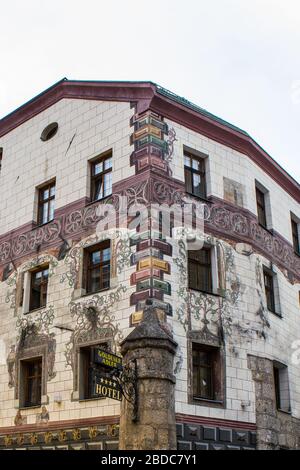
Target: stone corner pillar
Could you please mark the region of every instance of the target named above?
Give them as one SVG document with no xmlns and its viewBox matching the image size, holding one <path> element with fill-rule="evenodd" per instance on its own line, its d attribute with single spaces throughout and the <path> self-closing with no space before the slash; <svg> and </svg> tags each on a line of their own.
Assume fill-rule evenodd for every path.
<svg viewBox="0 0 300 470">
<path fill-rule="evenodd" d="M 141 323 L 135 328 L 121 344 L 121 350 L 123 357 L 124 365 L 135 363 L 137 372 L 137 397 L 138 401 L 137 420 L 133 422 L 133 404 L 123 398 L 121 406 L 120 429 L 120 441 L 119 446 L 120 450 L 176 450 L 177 445 L 176 438 L 175 405 L 175 377 L 173 373 L 173 365 L 177 344 L 168 330 L 167 325 L 162 318 L 163 312 L 151 306 L 146 306 Z"/>
</svg>

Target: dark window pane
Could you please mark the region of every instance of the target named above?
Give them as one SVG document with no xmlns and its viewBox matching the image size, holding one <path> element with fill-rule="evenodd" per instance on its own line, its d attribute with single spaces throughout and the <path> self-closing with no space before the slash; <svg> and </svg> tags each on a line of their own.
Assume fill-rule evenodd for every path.
<svg viewBox="0 0 300 470">
<path fill-rule="evenodd" d="M 41 401 L 42 389 L 42 359 L 40 358 L 30 361 L 24 361 L 22 364 L 22 368 L 24 380 L 23 387 L 24 385 L 24 407 L 35 406 L 40 405 Z"/>
<path fill-rule="evenodd" d="M 197 398 L 213 400 L 215 399 L 214 384 L 215 379 L 214 375 L 215 373 L 214 366 L 213 357 L 216 356 L 216 351 L 213 349 L 209 349 L 205 346 L 197 345 L 193 345 L 193 394 L 194 398 Z"/>
<path fill-rule="evenodd" d="M 90 286 L 91 292 L 98 292 L 96 291 L 100 290 L 100 271 L 98 268 L 94 268 L 96 269 L 91 270 L 90 275 Z"/>
<path fill-rule="evenodd" d="M 30 310 L 34 310 L 40 308 L 46 307 L 47 298 L 47 294 L 48 280 L 49 272 L 48 268 L 44 269 L 41 269 L 38 271 L 31 273 L 31 280 L 30 303 Z"/>
<path fill-rule="evenodd" d="M 105 241 L 92 251 L 87 251 L 86 261 L 87 265 L 86 270 L 87 274 L 87 283 L 86 285 L 87 293 L 92 293 L 104 289 L 109 288 L 110 284 L 110 241 Z"/>
<path fill-rule="evenodd" d="M 185 172 L 185 179 L 186 191 L 196 196 L 206 198 L 206 183 L 205 168 L 205 164 L 203 159 L 199 159 L 185 154 L 184 156 Z"/>
<path fill-rule="evenodd" d="M 268 310 L 275 313 L 275 304 L 274 287 L 274 283 L 273 276 L 267 272 L 264 272 L 264 281 L 265 287 L 266 301 Z"/>
<path fill-rule="evenodd" d="M 275 389 L 276 405 L 277 409 L 281 409 L 281 403 L 280 384 L 280 372 L 278 367 L 274 367 L 274 383 Z"/>
<path fill-rule="evenodd" d="M 211 258 L 211 249 L 203 249 L 197 251 L 191 250 L 189 251 L 188 260 L 189 284 L 189 288 L 208 292 L 212 292 L 212 281 Z"/>
<path fill-rule="evenodd" d="M 96 201 L 108 196 L 112 194 L 112 157 L 110 156 L 105 158 L 101 158 L 99 161 L 92 163 L 91 186 L 91 197 L 92 201 Z"/>
<path fill-rule="evenodd" d="M 185 182 L 186 190 L 188 193 L 192 193 L 193 191 L 192 176 L 192 174 L 189 170 L 185 169 Z"/>
<path fill-rule="evenodd" d="M 55 201 L 55 185 L 56 184 L 52 183 L 39 190 L 39 194 L 38 215 L 38 224 L 44 224 L 54 219 Z"/>
<path fill-rule="evenodd" d="M 267 226 L 266 214 L 265 203 L 265 195 L 262 191 L 257 188 L 256 189 L 257 208 L 258 216 L 258 220 L 261 225 L 265 227 Z"/>
<path fill-rule="evenodd" d="M 300 247 L 299 240 L 299 236 L 298 223 L 294 220 L 292 218 L 292 226 L 293 244 L 294 249 L 298 254 L 299 252 Z"/>
</svg>

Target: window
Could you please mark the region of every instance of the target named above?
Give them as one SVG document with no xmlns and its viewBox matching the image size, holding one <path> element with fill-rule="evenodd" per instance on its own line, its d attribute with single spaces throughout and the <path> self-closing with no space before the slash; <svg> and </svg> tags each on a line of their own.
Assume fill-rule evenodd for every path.
<svg viewBox="0 0 300 470">
<path fill-rule="evenodd" d="M 274 366 L 273 370 L 274 374 L 274 382 L 275 394 L 276 404 L 276 408 L 279 409 L 281 408 L 281 404 L 280 387 L 280 379 L 279 368 Z"/>
<path fill-rule="evenodd" d="M 288 375 L 288 369 L 285 365 L 275 362 L 273 366 L 274 384 L 274 388 L 276 404 L 276 409 L 282 411 L 289 412 L 291 411 L 290 404 L 289 384 Z"/>
<path fill-rule="evenodd" d="M 41 404 L 42 384 L 42 357 L 33 359 L 21 361 L 21 392 L 20 394 L 22 398 L 21 401 L 22 406 L 25 407 L 39 406 Z"/>
<path fill-rule="evenodd" d="M 93 373 L 100 373 L 102 376 L 107 374 L 107 369 L 106 369 L 100 365 L 95 363 L 94 360 L 95 348 L 99 347 L 102 349 L 106 349 L 107 344 L 97 344 L 99 345 L 88 346 L 80 348 L 80 360 L 79 365 L 80 369 L 79 380 L 79 397 L 81 400 L 95 398 L 93 394 Z"/>
<path fill-rule="evenodd" d="M 276 313 L 275 308 L 275 304 L 274 283 L 274 274 L 266 268 L 264 268 L 264 279 L 266 298 L 267 306 L 268 310 L 274 313 Z"/>
<path fill-rule="evenodd" d="M 41 140 L 45 142 L 45 141 L 49 140 L 56 135 L 56 134 L 58 130 L 58 123 L 56 122 L 52 122 L 54 123 L 49 124 L 43 131 L 40 137 Z"/>
<path fill-rule="evenodd" d="M 210 293 L 212 292 L 212 273 L 211 252 L 211 248 L 204 248 L 198 251 L 194 250 L 188 250 L 188 266 L 189 288 Z"/>
<path fill-rule="evenodd" d="M 110 241 L 108 240 L 95 246 L 87 248 L 85 252 L 85 275 L 86 293 L 94 293 L 106 289 L 110 288 Z"/>
<path fill-rule="evenodd" d="M 85 399 L 92 398 L 91 376 L 93 368 L 93 347 L 85 347 L 80 349 L 80 399 Z"/>
<path fill-rule="evenodd" d="M 259 224 L 263 226 L 265 228 L 267 228 L 266 205 L 265 207 L 265 193 L 259 189 L 256 185 L 256 194 L 257 208 L 258 220 Z"/>
<path fill-rule="evenodd" d="M 42 187 L 38 191 L 38 224 L 41 225 L 47 223 L 52 220 L 53 220 L 54 216 L 55 200 L 55 181 Z"/>
<path fill-rule="evenodd" d="M 91 162 L 91 200 L 92 202 L 100 200 L 112 194 L 112 155 L 110 152 L 108 156 L 102 157 L 95 161 Z"/>
<path fill-rule="evenodd" d="M 221 374 L 221 367 L 220 348 L 194 343 L 192 345 L 192 381 L 193 399 L 195 400 L 199 399 L 216 401 L 221 399 L 221 385 L 222 381 Z"/>
<path fill-rule="evenodd" d="M 205 163 L 205 159 L 203 158 L 197 157 L 185 151 L 184 156 L 184 161 L 185 181 L 186 191 L 191 194 L 198 197 L 206 198 L 206 186 Z"/>
<path fill-rule="evenodd" d="M 48 266 L 31 272 L 31 277 L 30 298 L 29 309 L 30 311 L 41 308 L 45 307 L 47 302 L 47 292 L 48 284 L 49 270 Z"/>
<path fill-rule="evenodd" d="M 299 232 L 299 224 L 295 217 L 292 215 L 291 221 L 292 227 L 292 232 L 293 246 L 296 253 L 300 254 Z"/>
</svg>

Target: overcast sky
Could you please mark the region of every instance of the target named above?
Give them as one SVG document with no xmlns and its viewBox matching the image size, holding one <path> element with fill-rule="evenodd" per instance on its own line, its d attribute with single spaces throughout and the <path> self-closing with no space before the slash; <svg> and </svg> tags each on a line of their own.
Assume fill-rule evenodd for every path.
<svg viewBox="0 0 300 470">
<path fill-rule="evenodd" d="M 295 0 L 111 0 L 6 0 L 1 3 L 0 56 L 0 118 L 63 77 L 86 80 L 151 80 L 188 99 L 249 132 L 293 177 L 300 180 L 300 0 Z"/>
</svg>

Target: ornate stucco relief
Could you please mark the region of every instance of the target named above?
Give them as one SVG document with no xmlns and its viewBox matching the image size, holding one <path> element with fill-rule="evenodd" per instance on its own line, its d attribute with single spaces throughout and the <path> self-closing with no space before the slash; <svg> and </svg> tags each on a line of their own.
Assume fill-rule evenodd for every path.
<svg viewBox="0 0 300 470">
<path fill-rule="evenodd" d="M 250 341 L 255 338 L 266 337 L 266 329 L 270 327 L 265 310 L 265 309 L 256 313 L 258 320 L 245 319 L 242 314 L 242 307 L 239 305 L 245 292 L 246 288 L 241 282 L 237 273 L 234 249 L 229 245 L 227 245 L 220 241 L 211 239 L 211 243 L 215 243 L 218 248 L 219 264 L 221 260 L 225 283 L 218 296 L 208 294 L 200 292 L 192 291 L 187 287 L 187 256 L 184 242 L 180 240 L 179 245 L 178 256 L 173 260 L 178 270 L 180 287 L 178 291 L 178 301 L 179 305 L 176 310 L 177 317 L 186 332 L 194 330 L 201 331 L 204 339 L 206 335 L 220 336 L 229 341 Z M 257 291 L 259 295 L 258 299 L 258 303 L 262 302 L 261 286 Z"/>
<path fill-rule="evenodd" d="M 54 322 L 54 308 L 52 304 L 45 308 L 25 314 L 17 308 L 16 300 L 17 286 L 17 282 L 23 282 L 23 274 L 27 271 L 35 268 L 46 263 L 49 263 L 49 277 L 52 277 L 58 264 L 57 259 L 49 255 L 41 255 L 27 262 L 19 267 L 18 271 L 14 273 L 8 280 L 13 280 L 9 285 L 14 285 L 14 290 L 12 295 L 13 301 L 10 306 L 15 309 L 16 318 L 15 323 L 16 339 L 14 344 L 10 346 L 10 351 L 7 358 L 8 378 L 8 386 L 11 388 L 16 385 L 18 373 L 18 362 L 20 358 L 26 357 L 32 355 L 43 355 L 47 364 L 47 368 L 48 374 L 46 380 L 50 380 L 55 377 L 54 367 L 55 359 L 56 342 L 54 333 L 49 332 Z"/>
<path fill-rule="evenodd" d="M 111 311 L 121 299 L 123 294 L 127 290 L 125 286 L 120 285 L 119 287 L 105 294 L 95 294 L 85 300 L 77 301 L 72 301 L 69 306 L 72 320 L 72 324 L 74 328 L 69 341 L 66 345 L 65 355 L 67 365 L 74 367 L 74 359 L 75 347 L 80 344 L 88 343 L 90 341 L 108 339 L 112 340 L 112 346 L 116 349 L 118 344 L 123 338 L 121 330 L 115 316 Z"/>
<path fill-rule="evenodd" d="M 203 202 L 206 231 L 222 239 L 225 233 L 227 238 L 239 243 L 243 242 L 252 245 L 254 250 L 276 263 L 291 283 L 300 282 L 300 260 L 294 252 L 292 245 L 275 232 L 271 233 L 259 226 L 256 216 L 244 209 L 212 197 L 210 202 Z M 102 203 L 96 203 L 90 206 L 75 209 L 69 208 L 64 215 L 45 227 L 36 228 L 20 234 L 16 234 L 10 238 L 4 236 L 0 237 L 0 263 L 4 270 L 11 261 L 35 252 L 38 246 L 45 249 L 49 246 L 59 245 L 62 239 L 71 239 L 88 232 L 96 226 L 100 219 L 98 208 Z M 182 183 L 167 177 L 162 178 L 154 172 L 143 179 L 143 174 L 134 182 L 130 180 L 114 185 L 114 194 L 105 203 L 109 202 L 118 210 L 120 201 L 118 196 L 128 196 L 128 206 L 134 203 L 148 204 L 153 203 L 181 204 L 188 200 Z"/>
</svg>

